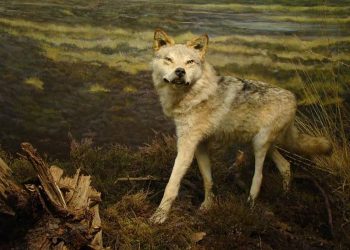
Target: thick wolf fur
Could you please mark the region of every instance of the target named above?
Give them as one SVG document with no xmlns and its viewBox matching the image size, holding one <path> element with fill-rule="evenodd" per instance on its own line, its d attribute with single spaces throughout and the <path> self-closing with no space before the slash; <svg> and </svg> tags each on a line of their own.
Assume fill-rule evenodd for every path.
<svg viewBox="0 0 350 250">
<path fill-rule="evenodd" d="M 201 206 L 204 210 L 210 206 L 213 199 L 212 188 L 213 184 L 209 157 L 207 149 L 207 143 L 211 138 L 218 137 L 232 140 L 242 143 L 252 143 L 255 159 L 255 170 L 250 191 L 249 201 L 253 203 L 259 194 L 262 178 L 263 163 L 266 155 L 270 156 L 277 167 L 283 178 L 283 186 L 287 190 L 289 186 L 291 176 L 289 163 L 278 151 L 274 146 L 278 145 L 293 151 L 309 155 L 330 153 L 332 148 L 330 142 L 322 137 L 313 137 L 299 133 L 294 124 L 294 120 L 297 106 L 295 96 L 289 91 L 257 81 L 242 79 L 230 76 L 218 76 L 212 66 L 205 61 L 205 55 L 208 43 L 208 36 L 204 35 L 185 44 L 176 44 L 163 30 L 155 30 L 154 45 L 155 54 L 152 64 L 154 85 L 159 95 L 161 104 L 165 114 L 174 120 L 176 127 L 178 152 L 170 178 L 165 190 L 163 198 L 157 210 L 150 220 L 156 223 L 163 223 L 167 217 L 172 204 L 177 196 L 181 182 L 195 155 L 203 178 L 205 193 L 205 198 Z"/>
</svg>

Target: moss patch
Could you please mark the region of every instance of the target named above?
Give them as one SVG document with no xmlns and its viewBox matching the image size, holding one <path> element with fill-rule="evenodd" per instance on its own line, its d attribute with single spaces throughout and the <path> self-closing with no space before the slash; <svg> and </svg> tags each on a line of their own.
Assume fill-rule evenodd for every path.
<svg viewBox="0 0 350 250">
<path fill-rule="evenodd" d="M 31 78 L 27 78 L 24 82 L 26 84 L 31 86 L 35 88 L 35 89 L 42 90 L 44 89 L 44 83 L 43 81 L 36 77 L 29 77 Z"/>
</svg>

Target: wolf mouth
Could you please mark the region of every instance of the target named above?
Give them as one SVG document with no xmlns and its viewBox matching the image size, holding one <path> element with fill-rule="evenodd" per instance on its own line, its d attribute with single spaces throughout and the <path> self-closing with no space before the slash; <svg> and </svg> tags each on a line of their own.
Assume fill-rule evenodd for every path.
<svg viewBox="0 0 350 250">
<path fill-rule="evenodd" d="M 164 80 L 167 84 L 168 83 L 179 85 L 189 85 L 190 83 L 185 81 L 185 79 L 175 79 L 171 81 L 167 80 L 169 79 L 164 78 Z"/>
</svg>

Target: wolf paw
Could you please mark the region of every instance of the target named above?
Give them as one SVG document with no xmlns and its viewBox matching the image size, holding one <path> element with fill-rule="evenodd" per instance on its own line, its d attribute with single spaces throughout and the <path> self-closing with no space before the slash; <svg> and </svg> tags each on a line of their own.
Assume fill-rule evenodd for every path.
<svg viewBox="0 0 350 250">
<path fill-rule="evenodd" d="M 165 210 L 157 209 L 155 213 L 151 216 L 149 220 L 150 220 L 151 223 L 156 224 L 160 224 L 164 223 L 167 218 L 168 217 L 167 212 L 163 211 Z"/>
<path fill-rule="evenodd" d="M 204 201 L 201 205 L 199 209 L 201 211 L 206 211 L 210 209 L 212 205 L 212 201 Z"/>
<path fill-rule="evenodd" d="M 255 205 L 255 199 L 250 195 L 247 200 L 248 206 L 251 208 L 249 209 L 254 209 Z"/>
<path fill-rule="evenodd" d="M 283 181 L 282 183 L 284 192 L 286 193 L 289 192 L 290 188 L 291 180 L 291 175 L 290 171 L 286 171 L 288 172 L 284 173 L 282 177 L 283 177 Z"/>
<path fill-rule="evenodd" d="M 288 193 L 290 190 L 290 180 L 283 180 L 283 189 L 284 193 Z"/>
</svg>

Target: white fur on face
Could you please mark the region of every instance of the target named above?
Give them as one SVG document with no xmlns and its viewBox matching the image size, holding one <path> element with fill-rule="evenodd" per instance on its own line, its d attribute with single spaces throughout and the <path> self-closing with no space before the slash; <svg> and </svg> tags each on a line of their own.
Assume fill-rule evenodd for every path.
<svg viewBox="0 0 350 250">
<path fill-rule="evenodd" d="M 157 84 L 170 82 L 168 84 L 174 83 L 178 83 L 182 79 L 178 79 L 177 75 L 175 74 L 175 70 L 179 68 L 183 68 L 186 73 L 183 77 L 183 84 L 188 85 L 192 84 L 198 80 L 202 74 L 202 63 L 198 51 L 187 46 L 182 44 L 176 44 L 178 45 L 164 47 L 157 51 L 153 60 L 152 64 L 154 75 L 154 79 Z"/>
</svg>

